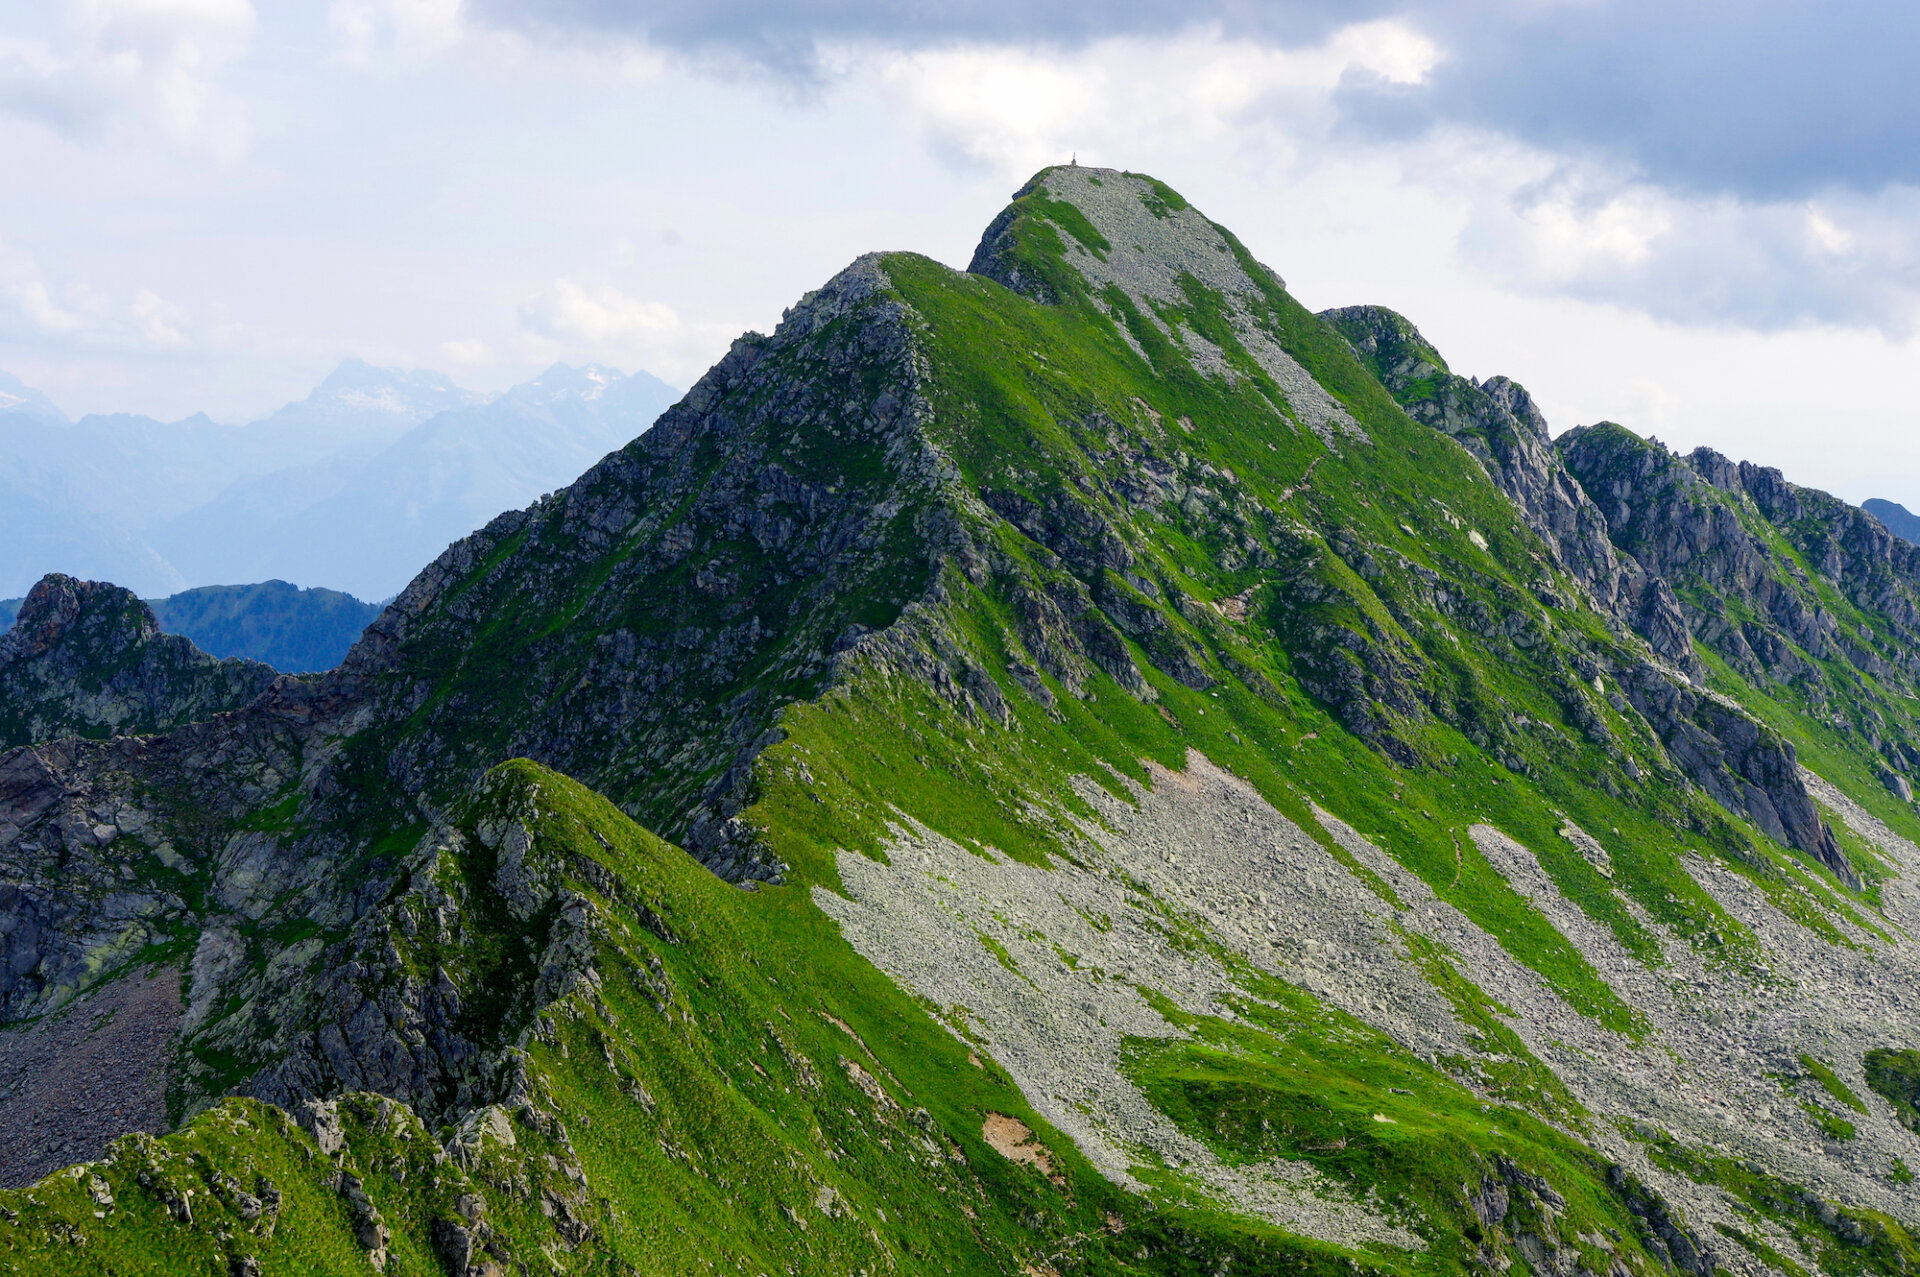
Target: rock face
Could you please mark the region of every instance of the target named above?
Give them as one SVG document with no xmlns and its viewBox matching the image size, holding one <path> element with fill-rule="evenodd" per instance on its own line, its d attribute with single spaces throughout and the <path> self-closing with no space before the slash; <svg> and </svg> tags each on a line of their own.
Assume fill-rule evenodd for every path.
<svg viewBox="0 0 1920 1277">
<path fill-rule="evenodd" d="M 0 748 L 71 735 L 100 736 L 159 732 L 238 708 L 264 691 L 277 672 L 261 662 L 210 658 L 185 638 L 161 633 L 151 609 L 124 588 L 55 574 L 43 578 L 23 601 L 14 628 L 0 636 Z"/>
<path fill-rule="evenodd" d="M 1569 469 L 1606 513 L 1615 543 L 1673 583 L 1693 633 L 1738 673 L 1755 685 L 1797 702 L 1817 717 L 1852 730 L 1877 756 L 1889 788 L 1920 775 L 1920 720 L 1911 707 L 1920 687 L 1920 548 L 1893 535 L 1876 518 L 1827 494 L 1788 483 L 1776 469 L 1735 462 L 1704 447 L 1684 457 L 1611 423 L 1569 430 L 1557 443 Z"/>
<path fill-rule="evenodd" d="M 1919 825 L 1897 789 L 1916 564 L 1871 520 L 1764 473 L 1590 429 L 1554 447 L 1523 389 L 1456 378 L 1410 324 L 1374 308 L 1314 317 L 1234 237 L 1149 177 L 1073 167 L 1040 173 L 986 232 L 969 274 L 906 253 L 861 258 L 732 351 L 648 432 L 529 509 L 504 514 L 430 563 L 327 675 L 269 680 L 241 706 L 154 734 L 46 741 L 0 756 L 0 1026 L 73 1012 L 152 963 L 184 976 L 167 1095 L 192 1127 L 118 1146 L 97 1176 L 209 1249 L 194 1262 L 271 1270 L 267 1181 L 293 1183 L 277 1211 L 325 1206 L 330 1252 L 399 1265 L 431 1252 L 456 1271 L 779 1269 L 802 1271 L 1293 1271 L 1346 1247 L 1391 1271 L 1714 1272 L 1792 1246 L 1802 1265 L 1905 1272 L 1904 1125 L 1855 1093 L 1868 1052 L 1910 1049 Z M 1780 679 L 1728 657 L 1731 631 L 1775 638 L 1811 671 Z M 149 1231 L 92 1225 L 99 1207 L 19 1235 L 75 1229 L 122 1267 Z M 81 650 L 83 607 L 58 624 L 57 590 L 36 606 L 42 656 Z"/>
<path fill-rule="evenodd" d="M 866 631 L 887 626 L 924 590 L 953 540 L 952 516 L 930 500 L 951 474 L 918 429 L 927 412 L 905 313 L 876 258 L 855 263 L 790 311 L 774 336 L 748 335 L 647 433 L 545 502 L 501 518 L 446 553 L 399 596 L 347 658 L 342 673 L 369 686 L 375 720 L 404 724 L 405 742 L 382 728 L 372 738 L 395 743 L 384 773 L 405 792 L 439 793 L 455 774 L 466 784 L 499 759 L 523 754 L 587 779 L 654 825 L 688 841 L 728 876 L 775 876 L 778 868 L 728 840 L 727 823 L 740 805 L 747 771 L 782 705 L 818 689 L 840 653 Z M 497 620 L 554 616 L 569 616 L 565 626 Z"/>
<path fill-rule="evenodd" d="M 1747 815 L 1770 837 L 1809 854 L 1853 887 L 1860 882 L 1801 782 L 1793 746 L 1733 703 L 1700 691 L 1706 670 L 1693 649 L 1694 626 L 1667 576 L 1681 565 L 1668 551 L 1678 533 L 1651 545 L 1633 521 L 1661 519 L 1676 527 L 1688 525 L 1682 484 L 1638 491 L 1639 503 L 1604 509 L 1589 496 L 1580 475 L 1592 476 L 1591 466 L 1575 474 L 1551 439 L 1547 423 L 1523 388 L 1503 376 L 1479 382 L 1456 376 L 1410 322 L 1384 307 L 1360 306 L 1321 313 L 1342 334 L 1411 416 L 1455 438 L 1473 454 L 1601 610 L 1643 637 L 1660 661 L 1622 664 L 1619 678 L 1632 705 L 1651 726 L 1680 770 L 1726 808 Z M 1580 463 L 1592 462 L 1578 429 L 1563 444 Z"/>
<path fill-rule="evenodd" d="M 1701 673 L 1685 620 L 1667 582 L 1611 543 L 1607 519 L 1562 462 L 1551 441 L 1547 423 L 1522 385 L 1499 375 L 1483 383 L 1451 373 L 1441 357 L 1408 320 L 1381 306 L 1356 306 L 1322 312 L 1321 316 L 1345 336 L 1410 416 L 1450 435 L 1470 451 L 1572 574 L 1585 585 L 1599 607 L 1642 635 L 1658 655 L 1693 675 Z"/>
<path fill-rule="evenodd" d="M 1831 828 L 1823 821 L 1802 777 L 1793 745 L 1729 699 L 1665 676 L 1656 667 L 1636 666 L 1623 679 L 1630 701 L 1653 728 L 1683 772 L 1725 808 L 1748 816 L 1767 836 L 1811 855 L 1850 887 L 1860 888 L 1859 873 L 1842 853 Z"/>
</svg>

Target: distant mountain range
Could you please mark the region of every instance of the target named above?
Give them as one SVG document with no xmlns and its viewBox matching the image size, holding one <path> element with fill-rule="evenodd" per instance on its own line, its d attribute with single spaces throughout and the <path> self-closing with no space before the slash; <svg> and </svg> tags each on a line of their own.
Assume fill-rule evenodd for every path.
<svg viewBox="0 0 1920 1277">
<path fill-rule="evenodd" d="M 90 415 L 72 423 L 44 394 L 0 373 L 0 594 L 21 595 L 48 571 L 121 583 L 144 596 L 165 596 L 205 583 L 277 579 L 343 589 L 367 598 L 389 597 L 444 547 L 507 508 L 523 506 L 645 430 L 678 393 L 650 374 L 557 365 L 538 378 L 491 397 L 465 390 L 438 373 L 382 369 L 356 359 L 344 362 L 304 399 L 246 426 L 221 425 L 201 415 L 170 423 L 133 415 Z"/>
<path fill-rule="evenodd" d="M 1877 518 L 1891 533 L 1911 543 L 1920 544 L 1920 516 L 1909 511 L 1902 505 L 1885 499 L 1875 498 L 1862 502 L 1862 508 Z"/>
<path fill-rule="evenodd" d="M 242 658 L 264 663 L 286 673 L 320 672 L 333 668 L 381 609 L 381 604 L 364 602 L 348 594 L 322 588 L 301 589 L 283 580 L 270 580 L 259 584 L 201 587 L 166 597 L 145 600 L 162 632 L 189 638 L 200 650 L 216 658 Z M 12 628 L 24 599 L 0 600 L 0 635 Z"/>
</svg>

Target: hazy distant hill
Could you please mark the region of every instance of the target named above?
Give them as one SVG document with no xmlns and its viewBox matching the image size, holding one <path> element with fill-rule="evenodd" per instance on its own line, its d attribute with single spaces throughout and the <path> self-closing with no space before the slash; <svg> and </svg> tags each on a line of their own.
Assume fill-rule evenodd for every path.
<svg viewBox="0 0 1920 1277">
<path fill-rule="evenodd" d="M 125 584 L 140 595 L 162 596 L 195 584 L 280 578 L 378 596 L 393 592 L 443 547 L 494 515 L 566 482 L 592 461 L 641 432 L 676 395 L 649 375 L 557 366 L 537 380 L 491 398 L 461 388 L 440 374 L 382 369 L 348 359 L 306 397 L 249 426 L 221 425 L 201 415 L 170 423 L 133 415 L 94 415 L 71 423 L 45 396 L 0 373 L 0 594 L 22 594 L 47 571 Z"/>
<path fill-rule="evenodd" d="M 203 651 L 217 658 L 240 657 L 262 662 L 288 673 L 325 671 L 336 665 L 382 607 L 341 592 L 320 588 L 302 589 L 279 579 L 257 584 L 201 587 L 166 597 L 146 600 L 163 632 L 189 638 Z M 23 599 L 0 600 L 0 634 L 12 627 Z"/>
<path fill-rule="evenodd" d="M 437 413 L 365 460 L 340 458 L 289 468 L 233 484 L 217 498 L 154 529 L 151 543 L 190 580 L 249 580 L 273 577 L 328 584 L 368 598 L 392 595 L 454 540 L 483 525 L 503 509 L 515 508 L 566 482 L 600 458 L 638 435 L 678 396 L 672 388 L 643 372 L 626 377 L 611 369 L 560 365 L 488 402 Z"/>
<path fill-rule="evenodd" d="M 1877 518 L 1890 532 L 1909 542 L 1920 544 L 1920 515 L 1915 515 L 1900 504 L 1885 499 L 1873 498 L 1862 503 L 1862 508 Z"/>
<path fill-rule="evenodd" d="M 279 579 L 251 585 L 202 587 L 149 602 L 163 631 L 191 638 L 200 649 L 216 657 L 244 657 L 264 662 L 285 673 L 316 672 L 333 668 L 382 608 L 342 592 L 321 588 L 302 589 Z"/>
<path fill-rule="evenodd" d="M 48 397 L 1 370 L 0 373 L 0 417 L 17 414 L 28 419 L 59 425 L 66 425 L 66 417 Z"/>
</svg>

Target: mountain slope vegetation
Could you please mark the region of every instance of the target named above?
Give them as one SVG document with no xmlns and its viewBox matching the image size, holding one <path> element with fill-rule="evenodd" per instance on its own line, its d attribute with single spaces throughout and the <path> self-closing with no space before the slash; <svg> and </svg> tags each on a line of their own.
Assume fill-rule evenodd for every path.
<svg viewBox="0 0 1920 1277">
<path fill-rule="evenodd" d="M 182 972 L 165 1136 L 135 1134 L 9 1194 L 0 1263 L 159 1272 L 178 1253 L 236 1272 L 1456 1272 L 1904 1272 L 1917 1262 L 1905 1053 L 1916 1049 L 1917 821 L 1903 791 L 1911 558 L 1831 499 L 1600 426 L 1555 441 L 1518 384 L 1458 377 L 1406 319 L 1370 306 L 1314 316 L 1234 237 L 1151 177 L 1054 167 L 1019 192 L 963 273 L 911 253 L 865 256 L 731 352 L 653 427 L 576 482 L 450 547 L 383 612 L 338 668 L 154 737 L 45 741 L 0 758 L 0 1066 L 64 1031 L 126 979 Z"/>
</svg>

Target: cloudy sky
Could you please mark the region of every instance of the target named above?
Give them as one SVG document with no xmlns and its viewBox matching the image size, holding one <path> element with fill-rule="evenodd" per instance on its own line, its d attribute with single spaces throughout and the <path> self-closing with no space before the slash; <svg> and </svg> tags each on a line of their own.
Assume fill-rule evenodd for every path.
<svg viewBox="0 0 1920 1277">
<path fill-rule="evenodd" d="M 67 409 L 248 420 L 302 394 L 343 356 L 442 370 L 479 389 L 509 385 L 557 359 L 603 361 L 687 384 L 743 329 L 771 327 L 785 305 L 866 249 L 913 248 L 963 266 L 982 227 L 1033 169 L 1069 158 L 1153 172 L 1238 233 L 1310 307 L 1383 302 L 1413 317 L 1459 372 L 1512 375 L 1533 389 L 1557 428 L 1609 417 L 1683 447 L 1704 442 L 1856 500 L 1881 494 L 1920 508 L 1920 412 L 1909 389 L 1920 350 L 1920 24 L 1892 4 L 1607 0 L 950 0 L 54 0 L 0 5 L 0 363 Z"/>
</svg>

